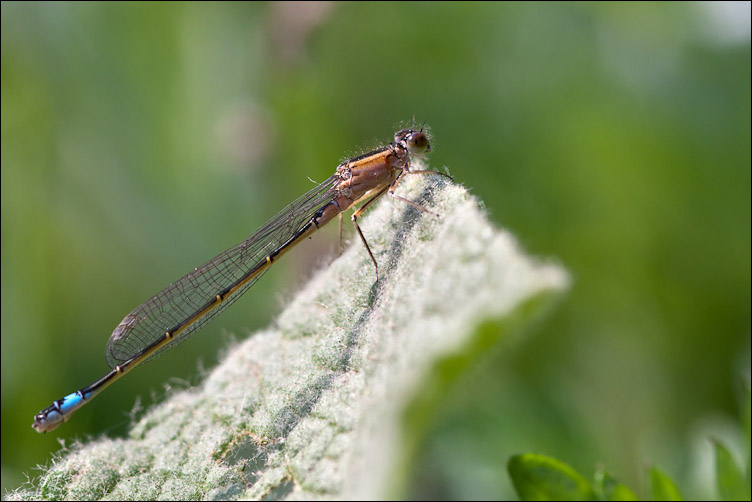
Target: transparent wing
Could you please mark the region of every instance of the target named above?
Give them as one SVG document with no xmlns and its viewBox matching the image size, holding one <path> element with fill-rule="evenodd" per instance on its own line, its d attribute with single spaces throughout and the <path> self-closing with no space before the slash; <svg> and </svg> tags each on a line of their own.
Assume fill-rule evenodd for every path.
<svg viewBox="0 0 752 502">
<path fill-rule="evenodd" d="M 234 284 L 250 270 L 265 262 L 265 258 L 292 238 L 314 215 L 325 204 L 333 200 L 335 183 L 340 178 L 334 175 L 293 202 L 240 243 L 228 249 L 190 272 L 130 312 L 112 333 L 106 349 L 107 364 L 112 368 L 130 359 L 201 310 L 219 294 Z M 149 360 L 164 350 L 173 347 L 195 332 L 229 306 L 257 281 L 262 272 L 182 331 L 172 342 L 150 356 Z"/>
</svg>

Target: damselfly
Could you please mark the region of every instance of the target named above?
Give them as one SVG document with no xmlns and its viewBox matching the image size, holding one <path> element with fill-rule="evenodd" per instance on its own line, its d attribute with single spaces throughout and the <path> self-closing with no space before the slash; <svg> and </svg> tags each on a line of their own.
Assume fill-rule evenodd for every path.
<svg viewBox="0 0 752 502">
<path fill-rule="evenodd" d="M 293 202 L 244 240 L 193 270 L 130 312 L 112 332 L 106 348 L 106 360 L 112 370 L 94 383 L 56 401 L 36 415 L 32 427 L 39 432 L 51 431 L 69 418 L 71 414 L 135 367 L 185 339 L 219 314 L 251 287 L 271 265 L 290 249 L 337 216 L 356 205 L 361 204 L 350 217 L 375 267 L 378 282 L 378 264 L 357 222 L 360 215 L 377 199 L 385 193 L 423 211 L 428 211 L 421 206 L 394 193 L 401 180 L 408 174 L 446 174 L 434 171 L 411 169 L 411 155 L 422 155 L 430 150 L 429 139 L 423 130 L 402 129 L 394 134 L 394 143 L 341 163 L 332 176 Z"/>
</svg>

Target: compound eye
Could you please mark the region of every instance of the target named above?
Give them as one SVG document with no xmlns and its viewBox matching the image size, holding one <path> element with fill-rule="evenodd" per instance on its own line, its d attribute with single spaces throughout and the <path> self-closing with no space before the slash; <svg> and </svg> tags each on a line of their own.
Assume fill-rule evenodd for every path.
<svg viewBox="0 0 752 502">
<path fill-rule="evenodd" d="M 418 131 L 410 133 L 406 138 L 406 142 L 407 148 L 409 152 L 415 154 L 419 154 L 424 153 L 430 151 L 430 146 L 428 138 L 423 132 Z"/>
</svg>

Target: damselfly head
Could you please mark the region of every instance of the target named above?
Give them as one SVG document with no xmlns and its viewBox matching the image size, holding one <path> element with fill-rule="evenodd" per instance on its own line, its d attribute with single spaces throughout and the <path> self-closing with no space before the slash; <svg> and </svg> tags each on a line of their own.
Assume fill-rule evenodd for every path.
<svg viewBox="0 0 752 502">
<path fill-rule="evenodd" d="M 401 144 L 412 154 L 422 154 L 430 151 L 430 145 L 428 137 L 422 130 L 416 131 L 409 129 L 405 129 L 395 133 L 395 141 Z"/>
</svg>

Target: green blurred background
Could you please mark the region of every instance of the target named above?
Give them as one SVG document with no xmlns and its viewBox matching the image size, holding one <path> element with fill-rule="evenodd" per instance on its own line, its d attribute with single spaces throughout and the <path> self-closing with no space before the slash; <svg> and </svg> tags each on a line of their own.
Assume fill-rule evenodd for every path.
<svg viewBox="0 0 752 502">
<path fill-rule="evenodd" d="M 50 402 L 95 380 L 108 370 L 103 355 L 109 333 L 131 309 L 189 270 L 247 235 L 287 203 L 329 175 L 339 161 L 390 139 L 395 126 L 426 119 L 433 132 L 432 167 L 444 167 L 485 202 L 492 220 L 515 233 L 528 253 L 558 260 L 573 274 L 573 288 L 544 321 L 463 377 L 431 424 L 410 489 L 410 497 L 491 498 L 514 496 L 504 466 L 510 454 L 533 451 L 553 455 L 589 474 L 598 462 L 640 491 L 644 464 L 656 461 L 694 496 L 709 496 L 698 467 L 703 436 L 734 429 L 738 377 L 750 373 L 750 4 L 672 3 L 568 4 L 412 3 L 282 4 L 194 3 L 2 3 L 2 489 L 15 488 L 59 447 L 59 441 L 104 434 L 115 438 L 126 433 L 130 410 L 162 400 L 166 388 L 199 383 L 202 368 L 212 368 L 234 334 L 240 338 L 269 323 L 313 267 L 323 266 L 336 250 L 336 227 L 292 252 L 232 309 L 180 348 L 131 374 L 53 433 L 38 435 L 30 427 L 33 415 Z"/>
</svg>

